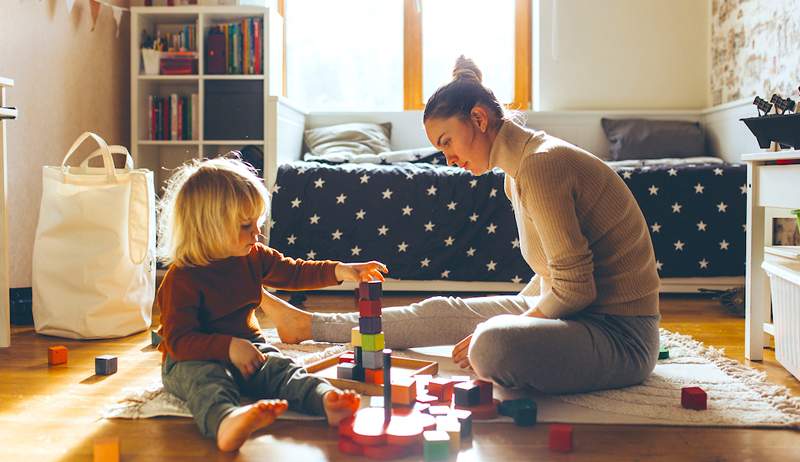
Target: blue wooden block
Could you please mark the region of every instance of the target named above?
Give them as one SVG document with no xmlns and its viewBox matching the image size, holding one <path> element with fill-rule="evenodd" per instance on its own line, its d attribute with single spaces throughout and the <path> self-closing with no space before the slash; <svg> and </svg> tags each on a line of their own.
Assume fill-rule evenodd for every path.
<svg viewBox="0 0 800 462">
<path fill-rule="evenodd" d="M 347 379 L 354 380 L 354 372 L 356 365 L 352 363 L 340 363 L 337 367 L 337 378 L 342 379 Z"/>
<path fill-rule="evenodd" d="M 379 334 L 382 330 L 381 317 L 359 317 L 359 329 L 362 334 Z"/>
<path fill-rule="evenodd" d="M 516 409 L 516 411 L 512 416 L 516 425 L 521 426 L 532 426 L 536 423 L 537 419 L 537 408 L 535 405 L 532 407 L 523 407 Z"/>
<path fill-rule="evenodd" d="M 96 375 L 109 375 L 113 374 L 117 372 L 117 357 L 110 355 L 103 355 L 95 357 L 95 363 Z"/>
<path fill-rule="evenodd" d="M 382 285 L 381 281 L 370 281 L 366 282 L 359 282 L 359 295 L 360 299 L 365 300 L 379 300 L 382 296 Z"/>
<path fill-rule="evenodd" d="M 480 390 L 479 386 L 470 381 L 456 384 L 454 387 L 455 404 L 459 406 L 467 406 L 465 407 L 474 406 L 480 404 Z"/>
<path fill-rule="evenodd" d="M 382 351 L 362 351 L 362 366 L 366 369 L 383 369 L 383 355 Z"/>
</svg>

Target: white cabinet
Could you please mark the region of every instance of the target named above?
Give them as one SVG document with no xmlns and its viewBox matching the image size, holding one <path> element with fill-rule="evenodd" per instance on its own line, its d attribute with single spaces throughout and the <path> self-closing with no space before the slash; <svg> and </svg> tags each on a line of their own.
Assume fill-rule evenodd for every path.
<svg viewBox="0 0 800 462">
<path fill-rule="evenodd" d="M 0 347 L 10 347 L 10 307 L 9 284 L 8 249 L 7 191 L 7 176 L 6 167 L 7 163 L 6 120 L 15 118 L 17 114 L 16 108 L 5 108 L 7 103 L 6 94 L 6 88 L 11 87 L 15 84 L 11 79 L 0 77 Z"/>
</svg>

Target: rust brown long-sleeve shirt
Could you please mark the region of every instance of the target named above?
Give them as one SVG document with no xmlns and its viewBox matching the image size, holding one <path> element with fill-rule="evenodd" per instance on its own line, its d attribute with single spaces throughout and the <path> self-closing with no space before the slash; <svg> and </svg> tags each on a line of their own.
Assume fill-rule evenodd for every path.
<svg viewBox="0 0 800 462">
<path fill-rule="evenodd" d="M 158 291 L 157 300 L 161 310 L 161 351 L 168 354 L 176 361 L 197 360 L 212 360 L 227 361 L 230 342 L 233 337 L 251 339 L 262 334 L 255 313 L 262 298 L 262 285 L 278 289 L 298 290 L 313 289 L 338 284 L 335 274 L 336 261 L 306 261 L 283 256 L 280 252 L 259 243 L 245 256 L 222 259 L 202 267 L 171 267 L 166 273 Z"/>
</svg>

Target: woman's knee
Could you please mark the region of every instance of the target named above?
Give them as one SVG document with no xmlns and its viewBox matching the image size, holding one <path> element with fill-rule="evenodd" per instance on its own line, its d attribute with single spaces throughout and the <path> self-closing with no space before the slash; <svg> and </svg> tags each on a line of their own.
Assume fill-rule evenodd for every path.
<svg viewBox="0 0 800 462">
<path fill-rule="evenodd" d="M 512 377 L 513 372 L 508 366 L 510 357 L 513 353 L 512 339 L 508 334 L 506 318 L 515 318 L 515 315 L 500 315 L 492 318 L 478 325 L 473 335 L 469 350 L 469 360 L 473 369 L 479 377 L 492 380 L 503 386 L 512 386 L 515 381 Z"/>
</svg>

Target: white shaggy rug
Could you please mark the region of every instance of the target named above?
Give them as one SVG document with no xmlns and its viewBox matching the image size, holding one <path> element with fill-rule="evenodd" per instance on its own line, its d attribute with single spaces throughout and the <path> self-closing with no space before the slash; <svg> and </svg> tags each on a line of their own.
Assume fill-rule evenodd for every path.
<svg viewBox="0 0 800 462">
<path fill-rule="evenodd" d="M 640 385 L 620 389 L 570 395 L 530 395 L 538 404 L 538 422 L 592 423 L 597 424 L 631 424 L 689 426 L 774 427 L 800 429 L 800 397 L 792 397 L 787 388 L 766 382 L 765 374 L 725 357 L 721 350 L 705 346 L 690 337 L 661 329 L 661 344 L 670 350 L 670 358 L 659 362 L 650 378 Z M 182 400 L 164 391 L 159 382 L 146 389 L 134 390 L 117 404 L 105 410 L 104 418 L 143 418 L 163 415 L 191 417 Z M 305 364 L 343 351 L 346 346 L 323 343 L 305 343 L 301 345 L 280 344 L 276 340 L 276 346 L 286 354 Z M 402 355 L 439 361 L 439 376 L 465 375 L 448 357 L 452 347 L 429 347 L 402 351 Z M 698 411 L 683 409 L 680 404 L 681 388 L 685 386 L 700 386 L 708 393 L 708 410 Z M 497 398 L 509 398 L 522 396 L 518 391 L 497 390 Z M 286 419 L 319 419 L 287 412 Z M 277 339 L 274 328 L 263 331 L 268 339 Z M 508 418 L 503 417 L 492 422 L 508 422 Z"/>
</svg>

